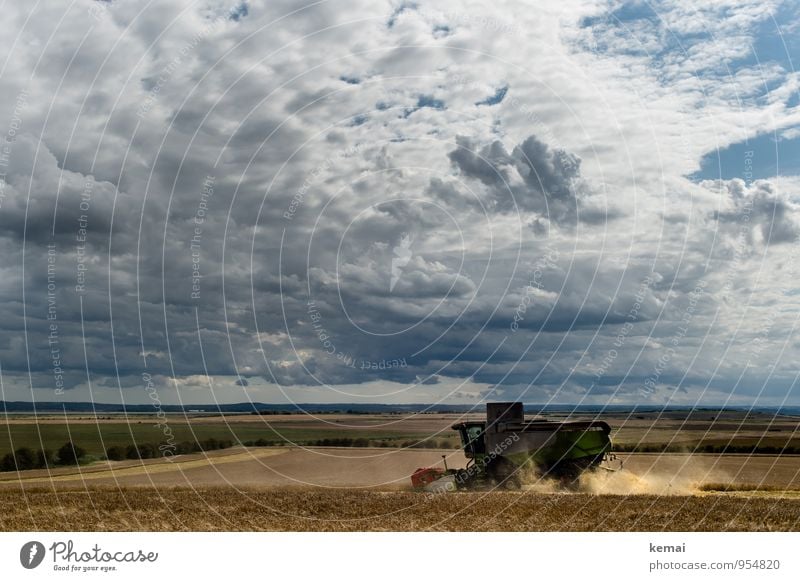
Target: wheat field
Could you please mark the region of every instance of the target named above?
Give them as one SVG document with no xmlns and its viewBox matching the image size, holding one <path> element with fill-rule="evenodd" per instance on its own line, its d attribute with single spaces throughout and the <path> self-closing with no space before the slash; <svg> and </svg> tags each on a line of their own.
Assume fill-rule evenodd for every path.
<svg viewBox="0 0 800 581">
<path fill-rule="evenodd" d="M 50 489 L 0 490 L 0 529 L 9 531 L 325 531 L 800 531 L 800 498 L 797 494 L 760 492 L 736 493 L 707 493 L 689 496 L 560 494 L 509 492 L 437 494 L 391 491 L 346 491 L 294 489 L 246 490 L 212 487 L 208 488 L 155 490 L 142 488 L 126 489 L 89 488 L 85 490 L 55 492 Z"/>
</svg>

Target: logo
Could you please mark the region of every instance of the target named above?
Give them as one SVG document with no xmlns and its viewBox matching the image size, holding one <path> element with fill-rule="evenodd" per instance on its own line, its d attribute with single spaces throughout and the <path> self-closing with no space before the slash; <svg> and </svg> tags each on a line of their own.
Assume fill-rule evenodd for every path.
<svg viewBox="0 0 800 581">
<path fill-rule="evenodd" d="M 412 239 L 409 234 L 403 234 L 402 238 L 397 246 L 392 249 L 394 256 L 391 262 L 390 292 L 392 292 L 400 277 L 404 268 L 410 260 L 413 254 L 411 247 Z"/>
<path fill-rule="evenodd" d="M 23 567 L 27 569 L 33 569 L 39 566 L 45 557 L 45 548 L 43 544 L 37 541 L 30 541 L 23 545 L 20 551 L 20 561 Z"/>
</svg>

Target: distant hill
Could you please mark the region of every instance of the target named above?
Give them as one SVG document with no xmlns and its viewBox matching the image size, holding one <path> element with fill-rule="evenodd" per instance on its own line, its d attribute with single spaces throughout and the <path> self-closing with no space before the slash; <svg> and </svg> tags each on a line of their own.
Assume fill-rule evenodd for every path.
<svg viewBox="0 0 800 581">
<path fill-rule="evenodd" d="M 485 402 L 473 404 L 384 404 L 350 403 L 316 404 L 310 403 L 288 404 L 271 404 L 255 402 L 244 402 L 231 404 L 196 403 L 181 405 L 161 405 L 160 409 L 167 413 L 209 413 L 213 414 L 228 413 L 353 413 L 357 414 L 376 413 L 417 413 L 421 412 L 440 413 L 460 413 L 475 412 L 482 413 L 485 409 Z M 751 408 L 744 406 L 704 406 L 695 408 L 691 406 L 625 405 L 589 405 L 525 403 L 525 410 L 528 414 L 569 412 L 585 414 L 603 412 L 621 413 L 634 412 L 662 412 L 666 410 L 713 410 L 726 409 L 760 413 L 788 415 L 800 415 L 800 407 L 775 407 L 759 406 Z M 157 408 L 150 404 L 117 404 L 82 402 L 55 402 L 0 401 L 0 411 L 7 413 L 110 413 L 151 414 L 156 412 Z"/>
<path fill-rule="evenodd" d="M 378 404 L 272 404 L 244 402 L 231 404 L 209 404 L 161 405 L 160 409 L 167 413 L 277 413 L 285 412 L 328 413 L 388 413 L 429 411 L 438 413 L 447 412 L 465 413 L 472 410 L 481 411 L 484 404 L 474 405 Z M 87 413 L 155 413 L 158 409 L 150 404 L 115 404 L 84 402 L 49 402 L 0 401 L 0 410 L 12 413 L 51 413 L 56 412 Z"/>
</svg>

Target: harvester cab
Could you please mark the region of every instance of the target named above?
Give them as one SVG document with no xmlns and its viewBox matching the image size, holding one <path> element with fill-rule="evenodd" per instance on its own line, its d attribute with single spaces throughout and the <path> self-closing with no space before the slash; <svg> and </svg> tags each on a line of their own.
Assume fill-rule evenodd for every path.
<svg viewBox="0 0 800 581">
<path fill-rule="evenodd" d="M 469 422 L 453 425 L 452 429 L 457 430 L 460 435 L 462 445 L 466 458 L 471 459 L 478 457 L 482 457 L 485 453 L 486 447 L 484 436 L 485 428 L 485 422 Z"/>
</svg>

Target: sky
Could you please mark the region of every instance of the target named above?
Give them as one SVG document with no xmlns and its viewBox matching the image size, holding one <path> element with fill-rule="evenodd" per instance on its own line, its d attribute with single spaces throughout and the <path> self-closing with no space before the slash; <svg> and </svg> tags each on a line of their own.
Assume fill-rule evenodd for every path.
<svg viewBox="0 0 800 581">
<path fill-rule="evenodd" d="M 771 0 L 628 2 L 565 0 L 536 2 L 280 1 L 270 0 L 38 1 L 5 4 L 0 32 L 0 331 L 0 400 L 195 403 L 476 403 L 486 400 L 593 404 L 798 405 L 800 205 L 800 2 Z"/>
</svg>

